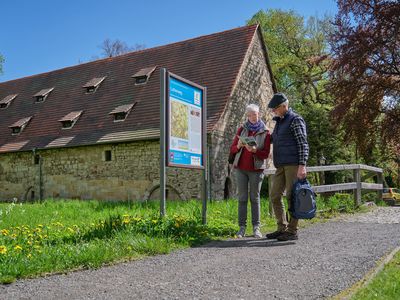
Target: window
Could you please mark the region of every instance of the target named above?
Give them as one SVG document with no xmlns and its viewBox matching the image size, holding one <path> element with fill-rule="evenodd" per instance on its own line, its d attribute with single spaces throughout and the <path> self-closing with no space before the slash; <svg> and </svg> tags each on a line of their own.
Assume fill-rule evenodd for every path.
<svg viewBox="0 0 400 300">
<path fill-rule="evenodd" d="M 104 160 L 107 161 L 111 161 L 112 159 L 112 154 L 111 150 L 106 150 L 104 153 Z"/>
<path fill-rule="evenodd" d="M 112 111 L 109 114 L 114 116 L 114 122 L 118 122 L 123 121 L 125 120 L 132 109 L 136 104 L 136 102 L 132 104 L 122 105 L 117 107 Z"/>
<path fill-rule="evenodd" d="M 62 123 L 62 129 L 71 129 L 75 124 L 76 123 L 83 112 L 84 111 L 75 111 L 68 114 L 58 121 Z"/>
<path fill-rule="evenodd" d="M 14 134 L 15 135 L 20 133 L 21 131 L 21 127 L 13 127 L 12 130 L 12 134 Z"/>
<path fill-rule="evenodd" d="M 21 133 L 27 125 L 32 118 L 31 116 L 29 117 L 28 117 L 21 119 L 10 126 L 8 127 L 11 128 L 12 132 L 13 135 L 17 135 Z"/>
<path fill-rule="evenodd" d="M 106 77 L 97 77 L 99 78 L 94 78 L 87 82 L 87 83 L 82 87 L 86 89 L 86 93 L 88 94 L 93 93 L 99 88 L 100 84 L 104 81 Z"/>
<path fill-rule="evenodd" d="M 0 101 L 0 109 L 4 109 L 8 107 L 12 101 L 16 98 L 18 94 L 11 94 L 13 95 L 9 95 L 5 97 L 5 98 Z"/>
<path fill-rule="evenodd" d="M 152 66 L 154 67 L 150 67 L 141 69 L 131 77 L 135 79 L 135 84 L 137 85 L 146 84 L 152 74 L 156 68 L 156 66 Z"/>
<path fill-rule="evenodd" d="M 51 92 L 54 90 L 54 87 L 52 88 L 43 89 L 37 93 L 33 96 L 35 99 L 35 103 L 39 103 L 44 102 L 50 93 Z"/>
</svg>

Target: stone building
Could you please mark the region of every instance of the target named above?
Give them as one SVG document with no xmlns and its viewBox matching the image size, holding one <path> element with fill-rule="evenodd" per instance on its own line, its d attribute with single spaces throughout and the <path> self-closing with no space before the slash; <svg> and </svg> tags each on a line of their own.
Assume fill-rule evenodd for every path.
<svg viewBox="0 0 400 300">
<path fill-rule="evenodd" d="M 18 199 L 22 201 L 49 198 L 122 200 L 144 200 L 157 198 L 159 194 L 159 154 L 160 68 L 164 67 L 175 74 L 207 87 L 207 124 L 210 180 L 207 184 L 211 199 L 221 199 L 235 194 L 234 179 L 228 168 L 227 158 L 230 144 L 238 126 L 245 118 L 245 106 L 249 103 L 259 103 L 263 119 L 271 126 L 271 116 L 267 114 L 267 102 L 276 90 L 261 32 L 257 25 L 238 28 L 162 46 L 95 61 L 36 75 L 0 83 L 0 200 Z M 200 171 L 191 169 L 169 168 L 167 172 L 168 198 L 190 199 L 200 197 Z"/>
</svg>

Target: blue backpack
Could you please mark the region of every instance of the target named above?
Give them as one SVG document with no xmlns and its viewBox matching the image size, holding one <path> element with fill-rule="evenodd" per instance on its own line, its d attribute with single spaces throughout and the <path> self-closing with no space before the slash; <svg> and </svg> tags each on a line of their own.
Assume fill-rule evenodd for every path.
<svg viewBox="0 0 400 300">
<path fill-rule="evenodd" d="M 315 217 L 316 211 L 316 195 L 307 179 L 298 179 L 294 184 L 292 192 L 291 204 L 290 212 L 292 217 L 298 219 L 311 219 Z"/>
</svg>

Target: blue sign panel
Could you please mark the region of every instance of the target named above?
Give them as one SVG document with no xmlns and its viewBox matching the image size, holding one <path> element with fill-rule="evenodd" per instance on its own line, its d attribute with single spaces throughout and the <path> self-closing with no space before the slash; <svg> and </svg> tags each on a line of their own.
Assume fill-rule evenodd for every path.
<svg viewBox="0 0 400 300">
<path fill-rule="evenodd" d="M 168 87 L 169 94 L 168 95 L 168 131 L 168 165 L 195 168 L 200 168 L 204 167 L 203 160 L 203 142 L 202 138 L 203 126 L 203 89 L 186 81 L 177 78 L 170 75 Z"/>
</svg>

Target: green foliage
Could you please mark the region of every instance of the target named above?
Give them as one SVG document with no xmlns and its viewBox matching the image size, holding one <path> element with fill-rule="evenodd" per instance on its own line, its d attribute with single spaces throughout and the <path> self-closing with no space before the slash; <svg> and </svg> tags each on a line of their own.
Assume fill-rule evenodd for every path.
<svg viewBox="0 0 400 300">
<path fill-rule="evenodd" d="M 317 198 L 317 205 L 318 209 L 324 217 L 325 216 L 334 215 L 340 212 L 348 213 L 356 211 L 355 203 L 354 205 L 353 195 L 349 194 L 343 194 L 337 193 L 332 196 L 326 198 L 319 196 Z"/>
</svg>

